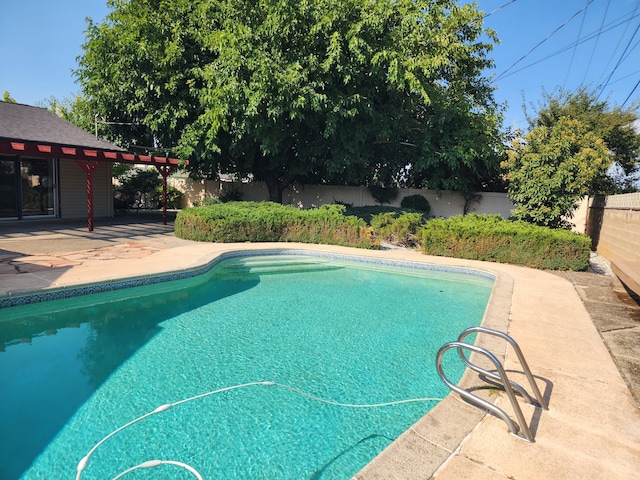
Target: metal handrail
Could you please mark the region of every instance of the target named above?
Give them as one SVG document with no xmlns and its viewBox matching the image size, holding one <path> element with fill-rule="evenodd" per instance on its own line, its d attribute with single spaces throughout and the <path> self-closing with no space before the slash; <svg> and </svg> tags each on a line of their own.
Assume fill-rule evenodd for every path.
<svg viewBox="0 0 640 480">
<path fill-rule="evenodd" d="M 506 423 L 511 434 L 527 441 L 531 443 L 535 442 L 528 425 L 523 415 L 512 388 L 507 388 L 506 383 L 512 385 L 501 363 L 496 356 L 484 348 L 458 341 L 445 343 L 439 350 L 436 357 L 436 366 L 441 379 L 452 390 L 458 393 L 464 398 L 493 413 L 500 418 Z M 510 401 L 519 423 L 519 425 L 512 420 L 507 413 L 495 405 L 456 385 L 449 380 L 444 373 L 442 365 L 442 358 L 445 352 L 451 348 L 462 349 L 467 349 L 486 356 L 493 362 L 499 375 L 498 378 L 504 385 L 504 389 Z M 518 435 L 521 429 L 524 436 Z"/>
<path fill-rule="evenodd" d="M 506 333 L 480 326 L 468 328 L 461 333 L 458 338 L 458 342 L 463 342 L 468 335 L 474 333 L 483 333 L 499 337 L 508 342 L 513 348 L 523 369 L 523 371 L 528 380 L 532 390 L 537 400 L 536 402 L 526 391 L 523 387 L 514 382 L 510 381 L 509 384 L 523 396 L 528 404 L 548 411 L 548 405 L 539 390 L 528 365 L 520 348 L 516 341 Z M 458 349 L 459 355 L 467 367 L 496 381 L 502 381 L 502 379 L 497 375 L 473 364 L 464 354 L 462 349 Z"/>
</svg>

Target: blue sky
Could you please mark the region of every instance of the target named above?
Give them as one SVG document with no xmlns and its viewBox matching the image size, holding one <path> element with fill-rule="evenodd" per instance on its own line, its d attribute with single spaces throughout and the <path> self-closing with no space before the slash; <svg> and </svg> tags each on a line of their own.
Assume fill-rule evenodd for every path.
<svg viewBox="0 0 640 480">
<path fill-rule="evenodd" d="M 528 104 L 538 104 L 543 89 L 552 93 L 558 86 L 573 90 L 583 85 L 593 88 L 612 104 L 630 107 L 640 99 L 640 0 L 479 0 L 480 9 L 488 13 L 484 24 L 496 32 L 501 42 L 492 53 L 497 67 L 490 74 L 494 74 L 497 100 L 508 104 L 504 125 L 524 128 L 526 124 L 521 106 L 523 93 Z M 108 14 L 106 0 L 0 0 L 0 94 L 6 90 L 20 103 L 34 105 L 52 96 L 61 99 L 71 97 L 79 91 L 71 71 L 76 67 L 76 57 L 82 54 L 87 16 L 98 22 Z"/>
</svg>

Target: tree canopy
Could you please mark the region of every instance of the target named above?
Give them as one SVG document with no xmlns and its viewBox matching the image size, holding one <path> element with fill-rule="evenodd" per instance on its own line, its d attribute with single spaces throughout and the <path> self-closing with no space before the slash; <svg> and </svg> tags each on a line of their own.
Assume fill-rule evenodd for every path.
<svg viewBox="0 0 640 480">
<path fill-rule="evenodd" d="M 554 95 L 545 94 L 543 103 L 535 117 L 527 116 L 531 130 L 513 141 L 507 161 L 503 163 L 509 183 L 508 192 L 516 208 L 512 212 L 514 217 L 540 225 L 555 227 L 568 226 L 568 220 L 576 206 L 579 199 L 586 195 L 618 193 L 628 188 L 633 178 L 632 174 L 619 182 L 609 174 L 612 164 L 617 164 L 629 174 L 636 172 L 640 150 L 640 135 L 635 129 L 634 124 L 637 120 L 636 111 L 610 107 L 606 101 L 599 101 L 594 94 L 584 88 L 574 92 L 559 91 Z"/>
<path fill-rule="evenodd" d="M 584 86 L 574 92 L 561 89 L 552 94 L 547 92 L 543 93 L 543 99 L 534 118 L 526 112 L 528 122 L 534 127 L 553 127 L 562 118 L 569 118 L 580 122 L 593 134 L 602 139 L 608 151 L 611 163 L 619 167 L 623 172 L 622 178 L 615 178 L 608 172 L 602 172 L 599 177 L 594 179 L 589 186 L 589 194 L 609 194 L 620 193 L 633 188 L 634 174 L 640 173 L 640 132 L 637 125 L 639 119 L 636 108 L 625 109 L 618 106 L 611 106 L 607 100 L 599 100 L 597 95 Z"/>
<path fill-rule="evenodd" d="M 293 183 L 398 184 L 456 190 L 467 193 L 478 189 L 498 175 L 502 145 L 499 133 L 500 109 L 495 103 L 492 88 L 482 72 L 493 64 L 488 56 L 496 37 L 482 28 L 482 14 L 475 4 L 459 5 L 451 0 L 109 0 L 112 11 L 102 24 L 90 23 L 77 74 L 86 97 L 102 118 L 131 125 L 110 125 L 111 138 L 122 143 L 166 147 L 190 160 L 189 168 L 194 176 L 214 178 L 221 173 L 234 173 L 266 182 L 271 200 L 281 201 L 282 190 Z"/>
</svg>

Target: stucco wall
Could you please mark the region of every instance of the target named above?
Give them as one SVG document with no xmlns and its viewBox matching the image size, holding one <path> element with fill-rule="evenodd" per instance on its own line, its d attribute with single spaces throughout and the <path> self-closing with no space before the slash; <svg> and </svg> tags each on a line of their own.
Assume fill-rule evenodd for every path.
<svg viewBox="0 0 640 480">
<path fill-rule="evenodd" d="M 59 177 L 60 211 L 61 218 L 68 219 L 87 219 L 87 176 L 84 170 L 73 160 L 61 159 L 59 163 L 60 173 Z M 113 217 L 113 197 L 111 163 L 101 162 L 93 174 L 93 195 L 94 217 Z"/>
<path fill-rule="evenodd" d="M 307 208 L 339 202 L 353 205 L 357 207 L 362 206 L 375 205 L 376 201 L 371 196 L 369 190 L 365 187 L 355 187 L 322 185 L 296 187 L 283 191 L 283 203 Z M 218 197 L 223 190 L 239 190 L 242 194 L 242 200 L 249 201 L 264 201 L 268 199 L 268 192 L 266 186 L 262 183 L 237 183 L 217 181 L 195 181 L 184 178 L 169 178 L 168 183 L 184 193 L 185 206 L 191 206 L 201 202 L 208 197 Z M 451 192 L 438 192 L 433 190 L 411 189 L 400 189 L 397 199 L 390 205 L 398 207 L 405 196 L 417 194 L 422 195 L 427 198 L 431 206 L 430 215 L 444 217 L 462 214 L 465 202 L 461 195 Z M 499 214 L 506 218 L 510 217 L 510 212 L 513 206 L 506 194 L 498 193 L 481 193 L 481 201 L 472 203 L 469 212 L 481 214 Z"/>
<path fill-rule="evenodd" d="M 627 286 L 640 295 L 640 193 L 627 194 L 596 198 L 591 203 L 587 225 L 587 233 L 591 236 L 594 249 L 611 262 L 613 270 Z"/>
<path fill-rule="evenodd" d="M 611 260 L 615 259 L 640 262 L 640 193 L 636 193 L 597 198 L 591 204 L 589 217 L 588 232 L 594 241 L 594 245 L 599 253 Z"/>
</svg>

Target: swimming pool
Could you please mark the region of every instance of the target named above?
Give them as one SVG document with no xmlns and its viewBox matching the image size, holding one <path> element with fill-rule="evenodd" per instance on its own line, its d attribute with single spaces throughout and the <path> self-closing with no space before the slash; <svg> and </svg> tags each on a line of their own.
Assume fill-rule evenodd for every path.
<svg viewBox="0 0 640 480">
<path fill-rule="evenodd" d="M 9 427 L 0 440 L 0 478 L 74 477 L 77 463 L 101 438 L 128 422 L 162 405 L 220 388 L 261 381 L 272 381 L 295 387 L 317 397 L 343 403 L 366 404 L 421 397 L 444 397 L 448 392 L 435 375 L 433 360 L 437 349 L 466 327 L 479 324 L 491 289 L 492 279 L 474 275 L 298 255 L 294 256 L 230 258 L 217 264 L 208 274 L 193 279 L 6 310 L 0 328 L 6 348 L 0 355 L 0 423 Z M 207 478 L 349 478 L 435 404 L 431 401 L 373 409 L 360 409 L 331 406 L 275 386 L 253 385 L 177 406 L 138 423 L 106 441 L 93 455 L 81 478 L 111 478 L 127 468 L 153 458 L 175 459 L 193 466 Z M 139 478 L 191 478 L 187 472 L 164 465 Z M 462 373 L 457 362 L 446 369 Z"/>
</svg>

